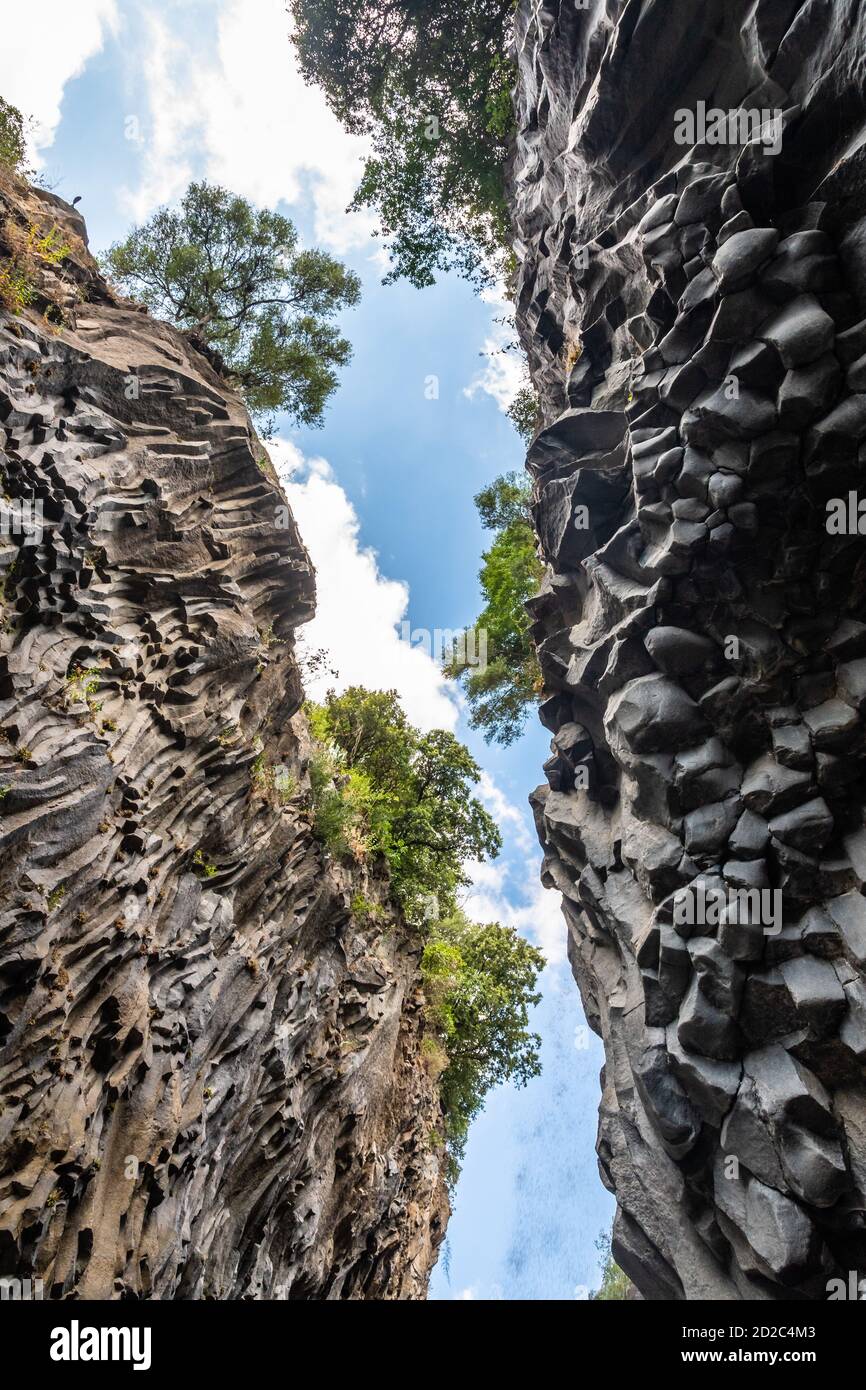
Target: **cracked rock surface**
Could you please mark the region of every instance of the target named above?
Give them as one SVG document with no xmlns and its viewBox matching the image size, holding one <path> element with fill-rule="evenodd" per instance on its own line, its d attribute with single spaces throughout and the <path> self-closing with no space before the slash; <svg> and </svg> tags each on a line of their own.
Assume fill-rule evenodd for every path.
<svg viewBox="0 0 866 1390">
<path fill-rule="evenodd" d="M 857 487 L 866 498 L 866 196 L 863 176 L 865 4 L 792 0 L 532 0 L 517 15 L 518 139 L 510 177 L 519 237 L 518 323 L 542 406 L 543 427 L 528 451 L 537 530 L 548 572 L 531 612 L 546 689 L 541 719 L 554 736 L 545 785 L 532 796 L 548 885 L 562 894 L 570 958 L 589 1021 L 606 1044 L 597 1148 L 602 1178 L 618 1199 L 613 1254 L 647 1299 L 824 1299 L 829 1279 L 866 1270 L 866 540 L 857 530 Z M 720 908 L 684 922 L 678 906 L 698 889 L 719 904 L 735 890 L 780 907 L 772 918 Z M 713 109 L 757 114 L 723 143 L 681 114 Z M 842 503 L 854 526 L 827 525 Z"/>
<path fill-rule="evenodd" d="M 436 1091 L 422 1064 L 423 1005 L 418 969 L 422 942 L 392 911 L 361 915 L 350 906 L 359 893 L 387 908 L 385 885 L 335 865 L 313 838 L 306 795 L 309 746 L 293 638 L 314 608 L 314 570 L 240 400 L 183 336 L 111 295 L 85 250 L 82 219 L 54 196 L 21 189 L 3 193 L 4 216 L 57 224 L 74 244 L 62 276 L 47 268 L 34 311 L 19 318 L 0 312 L 0 435 L 5 501 L 42 503 L 43 528 L 0 537 L 0 1274 L 42 1278 L 47 1298 L 423 1298 L 447 1219 Z M 63 328 L 39 315 L 43 302 L 63 314 Z"/>
</svg>

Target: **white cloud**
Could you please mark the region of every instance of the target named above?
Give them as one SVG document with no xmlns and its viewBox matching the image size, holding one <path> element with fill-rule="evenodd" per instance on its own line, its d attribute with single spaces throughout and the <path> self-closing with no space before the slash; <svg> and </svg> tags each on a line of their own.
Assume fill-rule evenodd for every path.
<svg viewBox="0 0 866 1390">
<path fill-rule="evenodd" d="M 515 341 L 516 331 L 512 323 L 494 322 L 490 333 L 483 343 L 482 354 L 486 360 L 484 366 L 462 392 L 470 400 L 480 393 L 490 395 L 503 413 L 509 409 L 517 393 L 528 381 L 526 362 L 522 351 L 513 349 L 505 352 L 505 346 Z M 492 306 L 497 318 L 510 317 L 514 310 L 504 286 L 500 286 L 482 293 L 482 298 Z"/>
<path fill-rule="evenodd" d="M 527 818 L 523 811 L 513 804 L 497 785 L 488 772 L 482 770 L 479 791 L 482 801 L 500 826 L 511 826 L 515 844 L 524 854 L 534 848 L 534 841 L 527 825 Z"/>
<path fill-rule="evenodd" d="M 542 952 L 549 966 L 559 965 L 566 960 L 567 931 L 562 911 L 560 892 L 543 888 L 539 878 L 540 863 L 537 859 L 532 862 L 533 885 L 528 902 L 513 911 L 509 920 L 519 933 L 530 938 Z"/>
<path fill-rule="evenodd" d="M 561 964 L 566 958 L 566 928 L 561 909 L 560 893 L 545 889 L 540 882 L 540 851 L 530 826 L 528 813 L 513 804 L 488 774 L 483 772 L 479 788 L 481 799 L 502 830 L 505 847 L 499 861 L 466 865 L 473 884 L 461 902 L 467 913 L 474 921 L 495 921 L 512 926 L 539 947 L 550 966 Z"/>
<path fill-rule="evenodd" d="M 159 205 L 172 201 L 182 193 L 195 173 L 200 139 L 201 99 L 198 77 L 187 45 L 173 34 L 168 24 L 154 12 L 147 11 L 138 16 L 141 27 L 137 41 L 149 57 L 142 76 L 146 84 L 148 115 L 133 111 L 137 129 L 133 147 L 142 151 L 141 178 L 136 190 L 120 189 L 120 200 L 130 217 L 137 222 L 143 221 Z"/>
<path fill-rule="evenodd" d="M 330 686 L 340 690 L 357 683 L 371 689 L 397 689 L 408 718 L 420 728 L 456 728 L 460 710 L 457 691 L 426 652 L 401 640 L 398 632 L 410 606 L 408 585 L 382 575 L 375 551 L 362 545 L 359 518 L 325 458 L 305 458 L 293 443 L 279 438 L 268 445 L 302 536 L 317 570 L 317 615 L 303 633 L 309 650 L 326 649 L 340 679 L 324 673 L 307 683 L 310 695 L 321 697 Z M 476 792 L 503 832 L 504 849 L 498 861 L 467 864 L 472 883 L 461 901 L 472 920 L 510 924 L 537 944 L 551 966 L 565 960 L 565 929 L 558 893 L 543 890 L 539 879 L 540 853 L 527 811 L 515 805 L 484 769 Z"/>
<path fill-rule="evenodd" d="M 451 1301 L 501 1301 L 504 1296 L 501 1285 L 497 1283 L 490 1286 L 490 1292 L 486 1294 L 479 1292 L 477 1286 L 467 1286 L 452 1297 Z"/>
<path fill-rule="evenodd" d="M 503 325 L 496 325 L 493 332 L 483 341 L 482 353 L 487 359 L 483 368 L 464 389 L 463 395 L 472 400 L 478 393 L 484 393 L 492 397 L 501 411 L 506 413 L 520 388 L 526 384 L 526 372 L 523 357 L 517 352 L 502 352 L 503 343 L 510 341 L 511 336 Z"/>
<path fill-rule="evenodd" d="M 558 892 L 545 889 L 539 879 L 540 853 L 519 861 L 516 873 L 510 873 L 494 864 L 467 866 L 474 882 L 461 903 L 471 920 L 485 922 L 496 921 L 514 928 L 539 948 L 550 966 L 559 965 L 566 960 L 566 928 L 561 909 L 561 898 Z M 510 882 L 516 878 L 520 881 L 513 889 Z"/>
<path fill-rule="evenodd" d="M 200 44 L 193 48 L 163 16 L 151 13 L 144 19 L 149 57 L 143 74 L 150 111 L 139 184 L 125 197 L 132 216 L 141 221 L 158 205 L 176 198 L 194 173 L 223 184 L 261 206 L 299 202 L 307 193 L 314 209 L 315 238 L 340 254 L 369 241 L 373 221 L 366 213 L 344 214 L 360 178 L 367 141 L 344 132 L 319 89 L 303 83 L 292 46 L 283 0 L 225 0 L 218 12 L 214 49 L 203 55 Z"/>
<path fill-rule="evenodd" d="M 408 585 L 388 578 L 380 572 L 376 552 L 361 545 L 359 516 L 323 458 L 306 459 L 290 441 L 274 440 L 268 447 L 317 572 L 317 616 L 303 632 L 309 649 L 325 648 L 340 675 L 337 681 L 325 673 L 309 683 L 310 695 L 321 696 L 330 685 L 340 690 L 354 683 L 373 689 L 397 689 L 409 719 L 424 730 L 434 727 L 455 728 L 460 712 L 454 685 L 444 679 L 438 665 L 421 649 L 400 640 L 398 630 L 409 609 Z M 551 965 L 565 960 L 565 928 L 558 894 L 544 889 L 539 880 L 540 854 L 527 812 L 514 804 L 485 769 L 476 792 L 503 832 L 504 849 L 498 861 L 467 864 L 472 883 L 461 901 L 472 920 L 510 924 L 537 944 Z"/>
<path fill-rule="evenodd" d="M 0 95 L 35 121 L 31 158 L 41 164 L 41 152 L 52 144 L 61 116 L 61 106 L 66 84 L 83 71 L 89 59 L 101 49 L 107 30 L 114 30 L 117 22 L 116 0 L 41 0 L 36 4 L 5 4 L 0 39 Z"/>
<path fill-rule="evenodd" d="M 381 573 L 376 552 L 361 543 L 359 517 L 324 459 L 307 460 L 292 443 L 276 439 L 269 447 L 303 538 L 317 570 L 317 616 L 305 630 L 305 640 L 311 649 L 325 648 L 339 673 L 337 682 L 325 674 L 310 684 L 310 694 L 320 695 L 330 686 L 340 689 L 356 683 L 371 689 L 397 689 L 409 720 L 424 730 L 436 727 L 454 730 L 460 713 L 455 686 L 446 680 L 436 662 L 422 649 L 400 640 L 399 627 L 408 614 L 409 588 L 404 582 L 387 578 Z"/>
</svg>

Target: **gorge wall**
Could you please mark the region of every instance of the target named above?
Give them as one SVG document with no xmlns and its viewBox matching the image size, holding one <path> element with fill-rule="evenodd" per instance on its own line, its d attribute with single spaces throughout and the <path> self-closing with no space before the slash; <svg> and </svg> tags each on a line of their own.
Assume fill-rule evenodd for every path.
<svg viewBox="0 0 866 1390">
<path fill-rule="evenodd" d="M 571 961 L 589 1021 L 606 1046 L 597 1148 L 602 1178 L 618 1199 L 612 1252 L 647 1299 L 826 1299 L 830 1280 L 866 1271 L 866 567 L 856 508 L 866 460 L 866 182 L 864 178 L 866 5 L 854 0 L 520 0 L 516 24 L 518 139 L 510 180 L 518 233 L 517 317 L 545 424 L 528 452 L 537 530 L 548 573 L 531 610 L 546 690 L 541 719 L 554 736 L 546 783 L 532 798 L 544 854 L 543 882 L 562 893 Z M 728 890 L 764 890 L 742 913 Z"/>
<path fill-rule="evenodd" d="M 312 835 L 306 769 L 309 748 L 294 638 L 314 609 L 314 573 L 271 467 L 239 399 L 182 335 L 112 295 L 87 253 L 84 223 L 59 199 L 8 180 L 0 189 L 1 252 L 22 257 L 37 293 L 21 314 L 0 312 L 0 435 L 5 525 L 0 547 L 0 1274 L 42 1279 L 46 1298 L 422 1298 L 447 1219 L 438 1095 L 422 1064 L 423 1002 L 419 982 L 420 940 L 393 911 L 357 912 L 359 893 L 388 909 L 385 885 L 333 864 Z M 32 252 L 30 228 L 55 229 L 72 250 L 61 270 Z"/>
</svg>

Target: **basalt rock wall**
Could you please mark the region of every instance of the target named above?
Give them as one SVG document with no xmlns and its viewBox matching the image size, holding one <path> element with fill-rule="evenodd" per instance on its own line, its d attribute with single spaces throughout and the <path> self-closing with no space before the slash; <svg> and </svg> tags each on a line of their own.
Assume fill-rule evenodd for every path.
<svg viewBox="0 0 866 1390">
<path fill-rule="evenodd" d="M 60 200 L 7 181 L 2 188 L 2 256 L 26 271 L 32 299 L 20 313 L 0 312 L 0 439 L 6 524 L 0 550 L 0 1275 L 42 1280 L 45 1298 L 422 1298 L 449 1213 L 441 1173 L 440 1102 L 421 1059 L 420 941 L 388 904 L 386 885 L 335 865 L 312 836 L 308 794 L 308 746 L 294 634 L 314 611 L 314 573 L 265 453 L 237 396 L 183 336 L 111 295 L 86 251 L 82 219 Z M 69 254 L 54 266 L 50 251 L 65 242 Z"/>
<path fill-rule="evenodd" d="M 598 1137 L 600 1174 L 618 1199 L 613 1254 L 648 1299 L 823 1299 L 866 1266 L 866 685 L 865 518 L 858 527 L 858 491 L 866 498 L 866 182 L 864 176 L 866 4 L 820 0 L 521 0 L 516 29 L 518 136 L 510 179 L 519 241 L 518 320 L 544 419 L 528 454 L 537 530 L 548 574 L 531 610 L 546 689 L 541 718 L 554 737 L 544 785 L 533 796 L 547 885 L 562 893 L 571 960 L 589 1020 L 606 1045 Z"/>
</svg>

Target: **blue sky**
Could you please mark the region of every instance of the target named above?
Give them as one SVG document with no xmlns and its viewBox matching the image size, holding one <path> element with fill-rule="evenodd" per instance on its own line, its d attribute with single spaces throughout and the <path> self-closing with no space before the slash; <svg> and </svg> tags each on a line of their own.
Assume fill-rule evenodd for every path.
<svg viewBox="0 0 866 1390">
<path fill-rule="evenodd" d="M 363 303 L 344 320 L 355 353 L 321 430 L 292 430 L 282 421 L 275 456 L 319 574 L 320 614 L 307 636 L 311 647 L 327 646 L 343 682 L 398 689 L 413 721 L 456 729 L 484 768 L 482 794 L 502 826 L 506 845 L 497 865 L 479 867 L 467 906 L 476 917 L 511 921 L 540 944 L 550 960 L 534 1025 L 543 1037 L 543 1075 L 521 1091 L 499 1087 L 472 1131 L 450 1228 L 448 1270 L 440 1261 L 430 1293 L 435 1298 L 571 1299 L 597 1284 L 596 1236 L 611 1223 L 613 1203 L 598 1179 L 594 1151 L 601 1046 L 588 1031 L 564 955 L 565 930 L 556 898 L 537 883 L 540 856 L 526 802 L 547 752 L 547 736 L 534 721 L 512 749 L 490 748 L 467 728 L 457 693 L 427 656 L 398 639 L 404 619 L 415 629 L 460 629 L 479 609 L 477 570 L 485 539 L 471 499 L 497 473 L 522 466 L 523 447 L 502 411 L 520 378 L 519 362 L 489 353 L 504 336 L 495 320 L 503 306 L 482 301 L 454 276 L 427 290 L 381 285 L 383 264 L 366 215 L 344 215 L 360 169 L 364 143 L 341 132 L 318 93 L 303 86 L 293 63 L 281 0 L 43 0 L 4 19 L 0 93 L 34 117 L 36 155 L 49 182 L 62 197 L 81 196 L 93 250 L 101 250 L 161 204 L 177 200 L 191 177 L 206 177 L 293 217 L 308 245 L 315 242 L 348 261 L 363 279 Z M 429 378 L 438 380 L 438 398 L 430 399 Z"/>
</svg>

